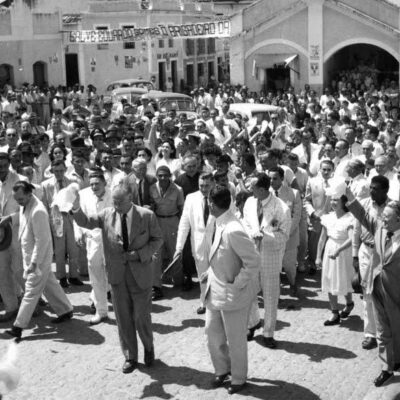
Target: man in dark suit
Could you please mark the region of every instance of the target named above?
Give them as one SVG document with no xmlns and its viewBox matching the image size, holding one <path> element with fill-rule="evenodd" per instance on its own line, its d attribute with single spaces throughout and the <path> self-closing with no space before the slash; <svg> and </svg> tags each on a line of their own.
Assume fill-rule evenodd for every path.
<svg viewBox="0 0 400 400">
<path fill-rule="evenodd" d="M 74 218 L 78 225 L 88 229 L 101 228 L 102 232 L 107 276 L 112 288 L 113 304 L 116 316 L 121 346 L 126 360 L 122 369 L 123 373 L 131 373 L 137 366 L 138 351 L 136 330 L 144 346 L 144 361 L 146 366 L 151 366 L 154 360 L 154 351 L 151 321 L 152 269 L 152 258 L 155 252 L 160 249 L 163 242 L 162 235 L 156 217 L 152 211 L 132 204 L 133 194 L 131 186 L 121 181 L 112 192 L 113 207 L 106 208 L 98 213 L 97 217 L 87 217 L 80 208 L 78 195 L 74 203 L 73 212 Z"/>
<path fill-rule="evenodd" d="M 375 246 L 380 261 L 374 268 L 372 272 L 373 287 L 372 292 L 372 297 L 376 326 L 379 355 L 383 365 L 381 373 L 374 381 L 375 386 L 381 386 L 393 376 L 393 371 L 400 370 L 400 267 L 400 201 L 389 201 L 382 214 L 382 218 L 378 219 L 367 212 L 356 199 L 351 190 L 347 188 L 346 195 L 348 199 L 347 207 L 363 226 L 374 236 Z"/>
</svg>

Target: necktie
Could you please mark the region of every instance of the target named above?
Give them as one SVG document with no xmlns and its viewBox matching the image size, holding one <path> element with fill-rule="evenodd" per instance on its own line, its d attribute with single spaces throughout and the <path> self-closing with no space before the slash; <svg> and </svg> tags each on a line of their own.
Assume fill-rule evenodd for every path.
<svg viewBox="0 0 400 400">
<path fill-rule="evenodd" d="M 275 196 L 278 197 L 279 197 L 279 193 L 278 190 L 275 190 Z"/>
<path fill-rule="evenodd" d="M 385 242 L 384 258 L 384 262 L 386 263 L 390 257 L 392 253 L 392 240 L 393 232 L 387 232 Z"/>
<path fill-rule="evenodd" d="M 208 219 L 209 215 L 209 208 L 208 201 L 207 197 L 204 197 L 204 203 L 203 216 L 204 224 L 206 227 Z"/>
<path fill-rule="evenodd" d="M 127 251 L 129 246 L 129 240 L 127 224 L 127 214 L 122 214 L 121 221 L 122 235 L 123 243 L 123 247 L 124 251 Z"/>
<path fill-rule="evenodd" d="M 63 187 L 63 181 L 58 181 L 58 184 L 60 191 Z"/>
<path fill-rule="evenodd" d="M 257 214 L 259 223 L 261 226 L 261 222 L 263 218 L 263 211 L 262 202 L 261 200 L 257 200 Z"/>
<path fill-rule="evenodd" d="M 306 149 L 307 163 L 308 164 L 310 163 L 311 157 L 311 152 L 310 147 L 308 144 L 305 149 Z"/>
<path fill-rule="evenodd" d="M 138 191 L 139 197 L 139 205 L 142 206 L 143 204 L 143 180 L 140 180 L 139 183 Z"/>
</svg>

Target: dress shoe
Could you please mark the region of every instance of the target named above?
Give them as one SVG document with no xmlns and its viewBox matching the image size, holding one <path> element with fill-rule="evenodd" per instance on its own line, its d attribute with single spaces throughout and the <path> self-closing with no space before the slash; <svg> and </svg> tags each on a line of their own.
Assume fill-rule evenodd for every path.
<svg viewBox="0 0 400 400">
<path fill-rule="evenodd" d="M 354 302 L 347 304 L 345 308 L 340 312 L 340 318 L 347 318 L 350 314 L 354 307 Z"/>
<path fill-rule="evenodd" d="M 227 372 L 227 373 L 219 375 L 216 375 L 212 383 L 212 385 L 214 388 L 221 387 L 224 383 L 230 374 L 230 372 Z"/>
<path fill-rule="evenodd" d="M 338 313 L 336 312 L 334 312 L 332 317 L 324 322 L 324 326 L 331 326 L 340 324 L 340 317 Z"/>
<path fill-rule="evenodd" d="M 18 339 L 21 339 L 22 333 L 22 328 L 18 327 L 17 327 L 13 325 L 11 328 L 11 329 L 5 331 L 5 333 L 9 335 Z"/>
<path fill-rule="evenodd" d="M 131 373 L 135 370 L 137 366 L 137 362 L 133 360 L 126 360 L 123 365 L 122 368 L 122 372 L 125 374 Z"/>
<path fill-rule="evenodd" d="M 264 347 L 270 348 L 271 349 L 275 349 L 277 347 L 277 343 L 275 339 L 272 337 L 263 337 L 263 343 Z"/>
<path fill-rule="evenodd" d="M 75 277 L 71 278 L 68 279 L 69 284 L 76 286 L 83 286 L 84 284 L 79 278 Z"/>
<path fill-rule="evenodd" d="M 11 321 L 13 319 L 17 316 L 18 312 L 18 309 L 17 309 L 13 311 L 9 311 L 2 314 L 0 314 L 0 323 L 7 322 Z"/>
<path fill-rule="evenodd" d="M 380 387 L 381 386 L 391 378 L 393 377 L 393 372 L 390 372 L 382 370 L 379 376 L 374 380 L 374 384 L 376 387 Z"/>
<path fill-rule="evenodd" d="M 252 341 L 254 337 L 255 331 L 260 328 L 261 328 L 261 321 L 259 321 L 256 325 L 249 329 L 249 332 L 247 334 L 247 341 Z"/>
<path fill-rule="evenodd" d="M 68 288 L 69 286 L 68 282 L 66 277 L 62 278 L 59 281 L 61 287 L 64 288 Z"/>
<path fill-rule="evenodd" d="M 207 309 L 203 306 L 201 306 L 197 308 L 196 313 L 199 315 L 205 314 L 206 310 Z"/>
<path fill-rule="evenodd" d="M 56 318 L 52 319 L 51 322 L 57 324 L 70 320 L 73 316 L 73 311 L 70 311 L 61 315 Z"/>
<path fill-rule="evenodd" d="M 145 349 L 144 352 L 144 363 L 146 367 L 149 367 L 153 365 L 155 359 L 154 348 L 152 348 L 152 349 L 148 351 Z"/>
<path fill-rule="evenodd" d="M 89 324 L 91 325 L 95 325 L 100 324 L 100 323 L 105 321 L 108 320 L 108 316 L 106 315 L 102 316 L 98 314 L 96 314 L 89 320 Z"/>
<path fill-rule="evenodd" d="M 368 350 L 372 349 L 377 347 L 377 342 L 375 338 L 371 337 L 367 337 L 363 340 L 362 344 L 362 348 Z"/>
<path fill-rule="evenodd" d="M 243 384 L 231 384 L 228 389 L 228 393 L 231 395 L 239 392 L 245 387 L 245 383 Z"/>
<path fill-rule="evenodd" d="M 152 296 L 152 300 L 155 301 L 162 299 L 164 296 L 161 288 L 159 287 L 153 287 Z"/>
</svg>

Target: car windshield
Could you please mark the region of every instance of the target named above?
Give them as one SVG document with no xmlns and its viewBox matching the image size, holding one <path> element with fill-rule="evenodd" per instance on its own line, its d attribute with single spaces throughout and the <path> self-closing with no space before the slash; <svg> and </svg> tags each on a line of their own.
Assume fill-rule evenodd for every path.
<svg viewBox="0 0 400 400">
<path fill-rule="evenodd" d="M 159 108 L 160 112 L 167 112 L 171 110 L 182 111 L 195 111 L 194 103 L 191 99 L 181 98 L 171 98 L 167 99 L 161 99 L 159 102 Z"/>
<path fill-rule="evenodd" d="M 253 111 L 252 113 L 252 117 L 257 119 L 257 124 L 260 124 L 263 120 L 270 121 L 269 111 Z"/>
</svg>

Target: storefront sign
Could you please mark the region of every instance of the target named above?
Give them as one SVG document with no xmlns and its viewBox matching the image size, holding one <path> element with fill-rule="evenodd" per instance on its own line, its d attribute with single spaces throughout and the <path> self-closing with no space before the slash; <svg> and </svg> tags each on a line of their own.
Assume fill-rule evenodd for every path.
<svg viewBox="0 0 400 400">
<path fill-rule="evenodd" d="M 118 29 L 104 30 L 92 30 L 72 31 L 68 32 L 69 36 L 69 43 L 83 43 L 87 44 L 94 43 L 108 43 L 126 41 L 137 41 L 147 39 L 187 38 L 205 38 L 212 37 L 217 38 L 230 36 L 231 30 L 230 20 L 223 20 L 219 21 L 177 25 L 166 25 L 160 24 L 155 27 Z"/>
</svg>

